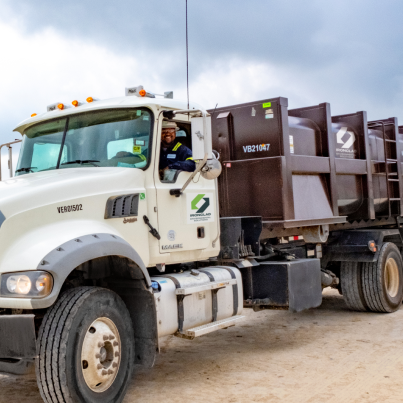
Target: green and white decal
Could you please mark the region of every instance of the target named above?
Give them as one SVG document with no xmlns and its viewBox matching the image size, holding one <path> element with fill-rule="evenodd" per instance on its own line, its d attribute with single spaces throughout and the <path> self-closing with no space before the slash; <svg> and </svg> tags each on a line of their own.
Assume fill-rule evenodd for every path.
<svg viewBox="0 0 403 403">
<path fill-rule="evenodd" d="M 186 195 L 187 199 L 186 198 L 187 207 L 188 223 L 213 222 L 214 220 L 214 207 L 213 200 L 214 202 L 214 197 L 213 193 L 190 193 Z"/>
</svg>

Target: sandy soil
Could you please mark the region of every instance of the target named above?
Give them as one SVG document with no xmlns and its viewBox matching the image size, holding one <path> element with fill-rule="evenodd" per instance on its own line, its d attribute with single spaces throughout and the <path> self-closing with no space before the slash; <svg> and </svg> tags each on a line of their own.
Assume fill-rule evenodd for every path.
<svg viewBox="0 0 403 403">
<path fill-rule="evenodd" d="M 342 298 L 333 289 L 325 292 L 323 305 L 317 309 L 295 314 L 284 311 L 264 311 L 257 313 L 245 309 L 246 318 L 236 327 L 219 331 L 192 341 L 169 337 L 161 340 L 161 352 L 154 369 L 137 369 L 124 403 L 217 402 L 271 402 L 304 403 L 377 402 L 390 403 L 403 402 L 403 308 L 393 314 L 358 313 L 347 310 Z M 41 403 L 34 375 L 22 377 L 0 375 L 0 403 Z"/>
</svg>

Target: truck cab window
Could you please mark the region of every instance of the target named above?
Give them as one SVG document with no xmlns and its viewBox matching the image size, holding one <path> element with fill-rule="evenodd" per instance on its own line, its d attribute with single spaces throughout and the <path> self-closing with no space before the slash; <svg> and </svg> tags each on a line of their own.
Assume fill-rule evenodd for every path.
<svg viewBox="0 0 403 403">
<path fill-rule="evenodd" d="M 16 170 L 16 175 L 22 175 L 31 172 L 36 172 L 51 169 L 55 169 L 59 157 L 61 145 L 66 124 L 66 119 L 64 118 L 41 124 L 28 128 L 24 133 L 22 145 Z M 65 147 L 64 148 L 63 155 L 65 156 L 66 152 Z"/>
<path fill-rule="evenodd" d="M 191 155 L 191 136 L 190 123 L 174 122 L 176 125 L 175 139 L 170 145 L 164 144 L 163 140 L 161 144 L 160 159 L 160 178 L 162 183 L 175 183 L 179 175 L 183 171 L 192 171 L 193 166 L 188 166 L 186 165 L 194 164 Z M 183 164 L 179 164 L 176 162 L 186 162 Z M 179 165 L 183 165 L 183 167 L 177 166 Z M 184 151 L 186 148 L 188 152 Z M 192 159 L 192 162 L 188 161 Z"/>
<path fill-rule="evenodd" d="M 151 111 L 145 108 L 139 109 L 129 109 L 107 110 L 78 114 L 67 118 L 36 125 L 26 130 L 24 134 L 23 142 L 16 173 L 18 175 L 46 170 L 75 168 L 80 167 L 117 167 L 145 169 L 148 165 L 150 156 L 149 150 L 151 141 L 153 120 Z M 58 163 L 61 148 L 63 148 L 59 164 Z"/>
</svg>

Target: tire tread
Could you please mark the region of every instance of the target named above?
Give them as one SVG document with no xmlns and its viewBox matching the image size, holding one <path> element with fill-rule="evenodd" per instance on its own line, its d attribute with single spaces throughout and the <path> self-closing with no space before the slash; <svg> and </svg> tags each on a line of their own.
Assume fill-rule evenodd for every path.
<svg viewBox="0 0 403 403">
<path fill-rule="evenodd" d="M 390 249 L 395 249 L 395 251 L 400 257 L 400 251 L 392 242 L 387 242 L 382 246 L 377 262 L 364 263 L 362 274 L 362 280 L 364 287 L 364 294 L 365 300 L 372 312 L 390 313 L 397 309 L 389 305 L 384 295 L 383 284 L 383 269 L 384 255 L 390 252 Z M 401 261 L 396 263 L 401 265 Z"/>
<path fill-rule="evenodd" d="M 97 287 L 78 287 L 73 289 L 66 291 L 60 298 L 48 311 L 44 318 L 38 337 L 37 346 L 39 358 L 36 360 L 37 376 L 37 381 L 41 396 L 45 402 L 52 403 L 68 403 L 73 402 L 67 386 L 66 374 L 63 370 L 65 362 L 66 344 L 67 337 L 73 320 L 77 311 L 88 296 L 101 289 Z"/>
<path fill-rule="evenodd" d="M 368 307 L 364 298 L 362 294 L 361 273 L 361 264 L 357 262 L 342 262 L 341 267 L 341 284 L 342 288 L 343 296 L 347 305 L 351 310 L 358 311 L 367 311 Z"/>
</svg>

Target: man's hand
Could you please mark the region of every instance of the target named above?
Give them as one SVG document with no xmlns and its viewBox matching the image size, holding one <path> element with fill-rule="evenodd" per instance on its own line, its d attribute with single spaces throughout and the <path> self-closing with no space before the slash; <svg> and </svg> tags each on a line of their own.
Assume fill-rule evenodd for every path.
<svg viewBox="0 0 403 403">
<path fill-rule="evenodd" d="M 163 179 L 164 177 L 164 175 L 165 171 L 169 169 L 168 165 L 167 167 L 166 167 L 163 169 L 159 170 L 160 179 Z"/>
</svg>

